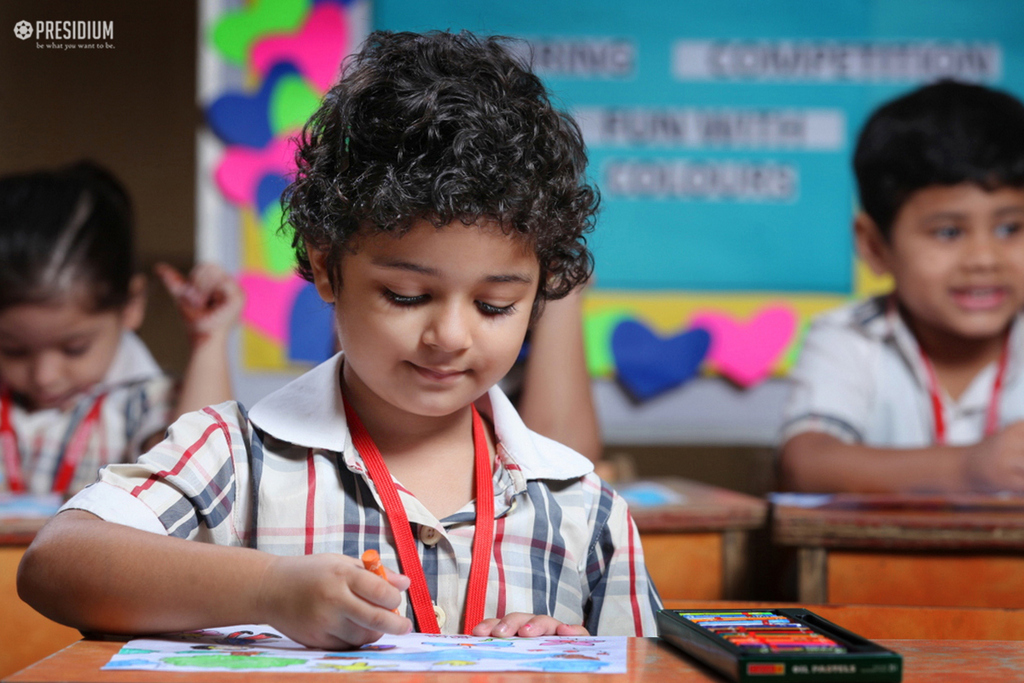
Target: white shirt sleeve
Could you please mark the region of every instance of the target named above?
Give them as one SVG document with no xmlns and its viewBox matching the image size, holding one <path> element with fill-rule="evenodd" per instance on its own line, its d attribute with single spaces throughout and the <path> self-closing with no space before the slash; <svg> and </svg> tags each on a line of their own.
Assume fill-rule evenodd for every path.
<svg viewBox="0 0 1024 683">
<path fill-rule="evenodd" d="M 154 511 L 137 498 L 126 491 L 103 481 L 99 481 L 82 490 L 63 505 L 58 512 L 74 509 L 90 512 L 104 520 L 167 536 L 167 531 Z"/>
<path fill-rule="evenodd" d="M 872 339 L 848 324 L 844 324 L 829 315 L 813 322 L 796 365 L 790 375 L 791 392 L 785 408 L 780 444 L 803 432 L 824 432 L 848 443 L 862 443 L 866 433 L 877 388 L 878 346 L 880 341 Z"/>
</svg>

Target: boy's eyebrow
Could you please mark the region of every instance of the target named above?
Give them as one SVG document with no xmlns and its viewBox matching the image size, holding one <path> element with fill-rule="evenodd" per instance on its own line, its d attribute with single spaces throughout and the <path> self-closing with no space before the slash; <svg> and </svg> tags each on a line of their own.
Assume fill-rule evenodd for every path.
<svg viewBox="0 0 1024 683">
<path fill-rule="evenodd" d="M 395 259 L 374 257 L 371 261 L 375 266 L 408 271 L 429 276 L 438 277 L 442 274 L 436 269 L 412 262 Z M 530 275 L 521 273 L 507 273 L 487 276 L 484 281 L 494 283 L 515 283 L 530 284 L 534 281 Z"/>
</svg>

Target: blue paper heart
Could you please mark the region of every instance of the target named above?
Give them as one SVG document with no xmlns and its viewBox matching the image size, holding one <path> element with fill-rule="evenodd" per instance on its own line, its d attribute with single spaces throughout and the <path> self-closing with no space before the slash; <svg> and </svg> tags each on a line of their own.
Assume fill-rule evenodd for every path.
<svg viewBox="0 0 1024 683">
<path fill-rule="evenodd" d="M 668 338 L 661 338 L 640 322 L 633 320 L 626 320 L 617 325 L 612 334 L 611 346 L 616 365 L 618 379 L 634 398 L 642 402 L 683 383 L 695 375 L 710 346 L 710 334 L 704 329 L 696 328 Z"/>
<path fill-rule="evenodd" d="M 293 305 L 289 320 L 289 338 L 288 359 L 294 361 L 304 361 L 319 363 L 333 356 L 335 352 L 334 317 L 333 306 L 325 303 L 320 297 L 312 283 L 307 283 L 300 291 Z"/>
<path fill-rule="evenodd" d="M 287 178 L 278 174 L 267 174 L 259 182 L 256 193 L 256 205 L 259 215 L 263 215 L 267 207 L 280 201 L 281 194 L 290 182 Z"/>
<path fill-rule="evenodd" d="M 211 128 L 221 140 L 230 145 L 240 145 L 256 148 L 264 148 L 273 138 L 269 114 L 270 98 L 278 80 L 287 74 L 298 74 L 298 69 L 292 64 L 283 62 L 276 65 L 269 71 L 258 92 L 254 94 L 244 93 L 230 93 L 217 98 L 207 107 L 206 118 Z"/>
</svg>

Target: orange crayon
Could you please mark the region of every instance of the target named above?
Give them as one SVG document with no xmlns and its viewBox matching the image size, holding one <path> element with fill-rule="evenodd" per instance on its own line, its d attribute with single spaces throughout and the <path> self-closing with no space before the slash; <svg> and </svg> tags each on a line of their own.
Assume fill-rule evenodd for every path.
<svg viewBox="0 0 1024 683">
<path fill-rule="evenodd" d="M 387 572 L 381 561 L 378 551 L 374 549 L 368 549 L 362 554 L 361 558 L 365 568 L 374 573 L 383 579 L 387 580 Z M 395 614 L 399 614 L 398 608 L 392 610 Z"/>
<path fill-rule="evenodd" d="M 385 579 L 387 578 L 387 572 L 381 561 L 378 551 L 374 549 L 369 549 L 364 552 L 361 558 L 365 568 L 370 571 Z"/>
</svg>

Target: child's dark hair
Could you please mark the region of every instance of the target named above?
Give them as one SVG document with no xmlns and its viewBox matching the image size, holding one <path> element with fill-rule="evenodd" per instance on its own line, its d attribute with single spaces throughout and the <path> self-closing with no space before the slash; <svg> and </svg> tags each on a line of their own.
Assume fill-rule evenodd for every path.
<svg viewBox="0 0 1024 683">
<path fill-rule="evenodd" d="M 130 297 L 130 280 L 135 271 L 130 200 L 123 187 L 109 172 L 92 162 L 84 161 L 57 170 L 37 171 L 0 178 L 0 310 L 22 304 L 46 303 L 86 295 L 85 305 L 94 312 L 116 309 L 126 305 Z"/>
<path fill-rule="evenodd" d="M 940 81 L 888 102 L 872 114 L 861 131 L 854 156 L 854 168 L 859 188 L 861 207 L 876 224 L 884 237 L 889 238 L 892 224 L 902 206 L 915 191 L 931 186 L 950 186 L 962 183 L 972 183 L 988 191 L 1004 187 L 1024 187 L 1024 104 L 1010 94 L 983 86 L 949 81 Z"/>
<path fill-rule="evenodd" d="M 507 48 L 505 37 L 479 37 L 467 32 L 396 33 L 381 31 L 372 33 L 303 130 L 297 155 L 297 175 L 282 199 L 294 237 L 300 275 L 313 279 L 304 242 L 327 252 L 327 266 L 335 278 L 342 251 L 361 230 L 402 233 L 417 219 L 427 219 L 439 227 L 458 220 L 468 225 L 480 219 L 496 220 L 509 234 L 523 236 L 533 247 L 542 267 L 538 301 L 559 298 L 589 277 L 593 262 L 583 234 L 591 229 L 599 200 L 596 192 L 584 179 L 586 156 L 580 129 L 569 116 L 553 108 L 544 84 Z"/>
</svg>

